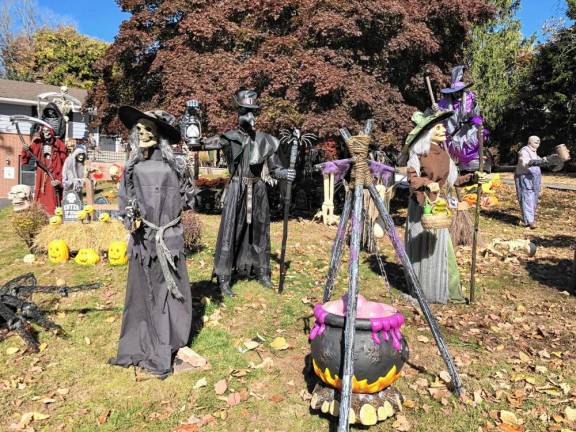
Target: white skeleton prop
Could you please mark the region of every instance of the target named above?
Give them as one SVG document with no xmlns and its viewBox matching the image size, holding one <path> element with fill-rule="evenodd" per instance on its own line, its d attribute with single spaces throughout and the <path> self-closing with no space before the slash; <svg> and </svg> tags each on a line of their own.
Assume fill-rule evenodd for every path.
<svg viewBox="0 0 576 432">
<path fill-rule="evenodd" d="M 32 195 L 32 191 L 29 185 L 19 184 L 12 187 L 7 197 L 11 200 L 14 212 L 20 212 L 28 209 L 31 205 Z"/>
<path fill-rule="evenodd" d="M 517 257 L 521 255 L 526 255 L 532 258 L 536 253 L 537 247 L 534 243 L 527 239 L 507 240 L 499 239 L 497 238 L 492 241 L 482 252 L 485 257 L 488 253 L 505 260 L 513 257 Z"/>
<path fill-rule="evenodd" d="M 52 101 L 59 109 L 64 117 L 65 125 L 65 133 L 64 142 L 68 147 L 68 125 L 73 111 L 75 107 L 79 109 L 83 103 L 79 100 L 68 93 L 69 89 L 64 85 L 60 87 L 60 92 L 47 92 L 38 95 L 38 99 L 37 108 L 39 113 L 42 112 L 42 104 L 46 104 Z"/>
<path fill-rule="evenodd" d="M 334 197 L 335 177 L 335 173 L 324 174 L 324 199 L 321 211 L 316 214 L 314 218 L 317 219 L 322 219 L 322 223 L 326 225 L 332 225 L 337 224 L 339 220 L 338 216 L 334 215 Z"/>
<path fill-rule="evenodd" d="M 147 119 L 140 119 L 136 125 L 138 133 L 139 141 L 139 147 L 142 149 L 148 149 L 158 144 L 158 129 L 155 123 Z"/>
</svg>

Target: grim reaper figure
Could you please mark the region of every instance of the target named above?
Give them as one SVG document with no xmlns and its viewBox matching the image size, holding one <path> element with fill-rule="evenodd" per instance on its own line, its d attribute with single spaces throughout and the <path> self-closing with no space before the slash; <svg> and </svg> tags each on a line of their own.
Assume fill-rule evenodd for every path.
<svg viewBox="0 0 576 432">
<path fill-rule="evenodd" d="M 183 232 L 180 213 L 192 204 L 194 192 L 185 160 L 173 153 L 171 145 L 180 142 L 180 132 L 172 126 L 174 117 L 162 110 L 143 112 L 128 106 L 119 108 L 119 118 L 130 131 L 131 157 L 127 163 L 119 195 L 120 212 L 130 230 L 128 280 L 121 332 L 117 356 L 108 361 L 112 364 L 128 367 L 134 365 L 162 379 L 178 369 L 179 363 L 175 356 L 179 348 L 186 346 L 189 340 L 192 320 L 191 292 L 185 262 Z"/>
<path fill-rule="evenodd" d="M 250 90 L 240 90 L 234 96 L 238 117 L 238 128 L 204 140 L 200 146 L 190 146 L 196 150 L 222 150 L 230 173 L 230 180 L 227 186 L 214 260 L 214 273 L 217 277 L 220 288 L 224 295 L 233 295 L 231 288 L 231 279 L 234 272 L 246 276 L 254 275 L 264 287 L 272 287 L 270 276 L 270 210 L 265 181 L 269 174 L 272 178 L 290 181 L 295 179 L 295 170 L 283 167 L 277 154 L 279 140 L 271 135 L 255 130 L 256 117 L 260 109 L 257 92 Z"/>
<path fill-rule="evenodd" d="M 84 177 L 85 163 L 87 155 L 86 148 L 82 145 L 78 145 L 74 150 L 71 155 L 68 156 L 64 163 L 63 170 L 63 182 L 64 192 L 71 191 L 81 194 L 84 184 Z"/>
</svg>

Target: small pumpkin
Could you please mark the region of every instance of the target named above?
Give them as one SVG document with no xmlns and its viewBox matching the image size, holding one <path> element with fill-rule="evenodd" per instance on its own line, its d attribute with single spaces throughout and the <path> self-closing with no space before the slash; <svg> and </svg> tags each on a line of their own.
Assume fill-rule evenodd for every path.
<svg viewBox="0 0 576 432">
<path fill-rule="evenodd" d="M 100 222 L 105 222 L 103 223 L 110 222 L 111 218 L 109 213 L 105 212 L 104 212 L 100 214 L 98 218 Z"/>
<path fill-rule="evenodd" d="M 108 253 L 108 260 L 110 264 L 115 266 L 118 265 L 125 265 L 128 263 L 127 250 L 127 245 L 126 241 L 117 240 L 111 242 L 109 246 Z"/>
<path fill-rule="evenodd" d="M 57 225 L 62 224 L 62 217 L 57 215 L 55 215 L 51 217 L 50 216 L 49 223 L 52 225 Z"/>
<path fill-rule="evenodd" d="M 85 205 L 83 209 L 88 215 L 92 216 L 94 214 L 95 210 L 93 206 L 91 205 Z"/>
<path fill-rule="evenodd" d="M 51 263 L 56 264 L 64 263 L 68 261 L 69 257 L 69 251 L 68 247 L 64 241 L 65 240 L 52 240 L 48 245 L 48 256 Z"/>
<path fill-rule="evenodd" d="M 75 263 L 82 265 L 94 265 L 100 261 L 100 257 L 98 253 L 93 249 L 80 249 L 74 259 Z"/>
<path fill-rule="evenodd" d="M 87 220 L 88 216 L 88 213 L 84 210 L 82 210 L 78 212 L 76 216 L 77 219 L 83 222 L 83 221 Z"/>
<path fill-rule="evenodd" d="M 63 211 L 62 207 L 57 207 L 55 210 L 54 214 L 57 216 L 63 216 Z"/>
</svg>

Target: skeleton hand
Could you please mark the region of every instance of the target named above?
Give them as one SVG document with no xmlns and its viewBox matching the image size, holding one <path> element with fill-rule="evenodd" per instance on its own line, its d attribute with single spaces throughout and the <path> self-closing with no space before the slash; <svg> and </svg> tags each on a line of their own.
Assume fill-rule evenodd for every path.
<svg viewBox="0 0 576 432">
<path fill-rule="evenodd" d="M 134 219 L 135 217 L 135 211 L 133 206 L 126 206 L 125 209 L 125 214 L 127 219 L 130 220 Z"/>
<path fill-rule="evenodd" d="M 430 192 L 435 193 L 439 192 L 440 188 L 438 183 L 436 182 L 431 182 L 426 186 Z"/>
<path fill-rule="evenodd" d="M 286 169 L 279 169 L 276 173 L 276 178 L 278 179 L 282 179 L 286 180 L 290 182 L 293 182 L 296 177 L 296 171 L 293 169 L 290 168 Z"/>
</svg>

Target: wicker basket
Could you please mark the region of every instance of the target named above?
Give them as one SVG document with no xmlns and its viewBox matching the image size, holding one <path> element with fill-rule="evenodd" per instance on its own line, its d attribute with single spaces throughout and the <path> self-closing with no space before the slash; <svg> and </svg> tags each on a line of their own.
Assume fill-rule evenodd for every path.
<svg viewBox="0 0 576 432">
<path fill-rule="evenodd" d="M 421 220 L 422 225 L 424 229 L 428 230 L 432 230 L 448 228 L 452 225 L 452 217 L 447 214 L 423 214 Z"/>
</svg>

